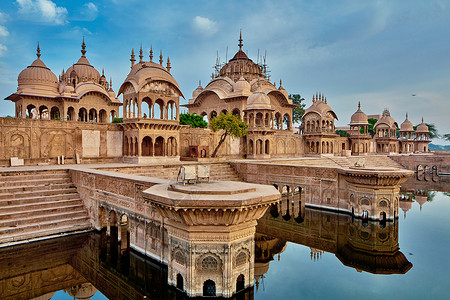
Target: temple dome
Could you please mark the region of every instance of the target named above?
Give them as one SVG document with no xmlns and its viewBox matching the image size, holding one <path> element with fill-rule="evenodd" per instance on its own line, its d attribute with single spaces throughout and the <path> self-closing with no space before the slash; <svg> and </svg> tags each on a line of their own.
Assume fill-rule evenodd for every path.
<svg viewBox="0 0 450 300">
<path fill-rule="evenodd" d="M 256 91 L 251 95 L 247 98 L 247 110 L 252 109 L 272 109 L 270 102 L 270 97 L 265 94 L 259 87 L 257 91 Z"/>
<path fill-rule="evenodd" d="M 351 117 L 351 119 L 350 124 L 355 125 L 359 124 L 360 125 L 367 125 L 368 123 L 368 118 L 366 114 L 360 109 L 360 103 L 358 103 L 358 109 Z"/>
<path fill-rule="evenodd" d="M 416 132 L 419 133 L 427 133 L 429 132 L 429 128 L 428 127 L 424 122 L 422 117 L 422 123 L 417 126 Z"/>
<path fill-rule="evenodd" d="M 193 91 L 192 96 L 193 99 L 197 98 L 197 97 L 203 90 L 203 86 L 202 88 L 201 83 L 199 80 L 199 84 L 197 88 Z"/>
<path fill-rule="evenodd" d="M 77 63 L 68 68 L 65 74 L 67 78 L 73 78 L 77 77 L 79 82 L 84 82 L 89 81 L 97 83 L 101 82 L 100 81 L 100 74 L 89 62 L 85 55 L 87 50 L 85 50 L 86 46 L 84 42 L 84 38 L 83 37 L 82 49 L 81 51 L 82 55 Z"/>
<path fill-rule="evenodd" d="M 251 88 L 250 84 L 248 81 L 247 82 L 243 76 L 241 76 L 238 81 L 234 83 L 233 87 L 234 91 L 239 92 L 250 92 Z"/>
<path fill-rule="evenodd" d="M 119 90 L 118 95 L 124 92 L 124 89 L 127 83 L 132 84 L 136 93 L 144 85 L 149 81 L 165 81 L 171 83 L 176 89 L 180 96 L 184 97 L 179 87 L 177 82 L 171 74 L 162 65 L 152 62 L 139 62 L 132 67 L 130 72 Z"/>
<path fill-rule="evenodd" d="M 325 117 L 328 113 L 333 117 L 338 120 L 337 116 L 330 106 L 326 103 L 326 98 L 322 96 L 324 95 L 319 95 L 316 100 L 313 95 L 313 103 L 305 112 L 303 116 L 305 116 L 310 113 L 316 113 L 320 115 L 321 117 Z"/>
<path fill-rule="evenodd" d="M 381 124 L 385 124 L 389 127 L 391 128 L 395 126 L 395 127 L 399 127 L 398 126 L 396 122 L 390 115 L 390 113 L 388 109 L 385 109 L 383 112 L 382 117 L 375 123 L 374 128 Z"/>
<path fill-rule="evenodd" d="M 40 58 L 40 50 L 38 44 L 37 55 L 37 59 L 29 66 L 20 73 L 18 77 L 18 90 L 22 90 L 28 86 L 32 86 L 36 88 L 53 91 L 54 92 L 58 92 L 58 80 L 56 76 L 45 64 Z"/>
<path fill-rule="evenodd" d="M 413 124 L 408 120 L 408 116 L 406 113 L 406 118 L 404 122 L 402 123 L 400 127 L 400 131 L 414 131 Z"/>
</svg>

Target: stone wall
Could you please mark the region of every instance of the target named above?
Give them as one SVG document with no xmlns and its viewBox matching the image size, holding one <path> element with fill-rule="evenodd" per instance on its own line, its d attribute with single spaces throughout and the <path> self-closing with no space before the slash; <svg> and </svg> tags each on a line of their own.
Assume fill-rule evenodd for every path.
<svg viewBox="0 0 450 300">
<path fill-rule="evenodd" d="M 104 124 L 81 122 L 72 122 L 55 120 L 0 118 L 0 166 L 8 166 L 10 157 L 16 157 L 23 158 L 27 165 L 42 163 L 47 163 L 56 164 L 58 156 L 65 156 L 65 163 L 75 163 L 76 154 L 79 155 L 83 162 L 108 162 L 121 160 L 123 144 L 123 131 L 120 125 L 116 124 Z"/>
<path fill-rule="evenodd" d="M 440 153 L 424 154 L 398 155 L 389 156 L 390 158 L 400 164 L 405 168 L 413 171 L 417 171 L 417 167 L 420 165 L 425 168 L 426 167 L 432 168 L 433 166 L 437 166 L 438 173 L 445 173 L 450 174 L 450 152 L 446 153 L 447 152 L 438 152 Z"/>
<path fill-rule="evenodd" d="M 97 230 L 107 229 L 109 232 L 113 226 L 129 233 L 129 243 L 134 249 L 159 261 L 167 263 L 168 255 L 167 245 L 168 239 L 164 219 L 154 207 L 149 204 L 144 202 L 142 191 L 156 184 L 169 182 L 166 180 L 107 171 L 90 169 L 88 170 L 79 170 L 73 169 L 69 171 L 76 188 L 88 211 L 91 223 Z M 119 234 L 119 240 L 124 237 Z"/>
</svg>

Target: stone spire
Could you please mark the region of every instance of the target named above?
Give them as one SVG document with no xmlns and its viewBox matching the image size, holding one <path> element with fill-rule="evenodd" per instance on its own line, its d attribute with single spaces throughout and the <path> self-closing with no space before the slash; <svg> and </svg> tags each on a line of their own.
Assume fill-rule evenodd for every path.
<svg viewBox="0 0 450 300">
<path fill-rule="evenodd" d="M 240 35 L 239 42 L 238 47 L 239 45 L 239 50 L 242 51 L 243 42 L 242 44 L 243 41 L 242 36 L 242 30 L 240 30 Z"/>
<path fill-rule="evenodd" d="M 86 52 L 85 48 L 86 50 L 85 40 L 84 42 L 84 37 L 83 35 L 82 47 L 81 54 L 82 52 L 82 57 L 85 57 Z"/>
<path fill-rule="evenodd" d="M 154 61 L 153 60 L 153 53 L 152 46 L 151 44 L 149 59 L 150 57 L 150 62 Z"/>
<path fill-rule="evenodd" d="M 162 67 L 163 61 L 162 50 L 160 50 L 160 57 L 159 62 Z"/>
<path fill-rule="evenodd" d="M 39 59 L 41 55 L 40 50 L 39 42 L 38 41 L 37 48 L 37 53 L 36 54 L 38 59 Z"/>
<path fill-rule="evenodd" d="M 113 90 L 112 85 L 112 77 L 110 77 L 110 82 L 109 91 L 112 91 Z"/>
<path fill-rule="evenodd" d="M 140 50 L 139 55 L 140 61 L 138 62 L 142 63 L 143 61 L 143 56 L 142 43 L 140 46 Z"/>
<path fill-rule="evenodd" d="M 360 101 L 358 101 L 358 110 L 360 110 Z"/>
<path fill-rule="evenodd" d="M 135 59 L 134 48 L 132 48 L 131 57 L 130 59 L 131 63 L 131 69 L 134 65 L 136 60 Z"/>
<path fill-rule="evenodd" d="M 167 60 L 167 64 L 166 68 L 169 73 L 170 73 L 171 67 L 170 59 L 168 56 Z"/>
</svg>

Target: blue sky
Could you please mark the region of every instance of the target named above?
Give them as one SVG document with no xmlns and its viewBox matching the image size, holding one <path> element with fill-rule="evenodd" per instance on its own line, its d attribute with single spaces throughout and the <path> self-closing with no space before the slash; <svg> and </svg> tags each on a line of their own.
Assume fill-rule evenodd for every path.
<svg viewBox="0 0 450 300">
<path fill-rule="evenodd" d="M 0 98 L 5 98 L 16 90 L 18 73 L 35 59 L 36 43 L 40 42 L 43 62 L 58 75 L 79 59 L 82 36 L 85 36 L 88 60 L 100 71 L 103 67 L 107 77 L 112 77 L 114 90 L 117 91 L 129 71 L 131 47 L 137 50 L 142 42 L 147 60 L 150 44 L 157 53 L 162 48 L 164 58 L 170 57 L 173 74 L 186 98 L 190 98 L 200 79 L 204 86 L 209 80 L 218 50 L 221 61 L 225 60 L 227 45 L 229 59 L 237 50 L 237 41 L 240 28 L 243 32 L 244 49 L 255 62 L 257 53 L 267 51 L 267 60 L 273 81 L 283 80 L 283 86 L 291 93 L 301 93 L 309 107 L 313 93 L 323 92 L 339 117 L 338 125 L 342 126 L 347 124 L 359 101 L 366 114 L 379 114 L 386 106 L 400 125 L 407 111 L 413 124 L 418 124 L 423 116 L 426 122 L 435 123 L 440 133 L 450 133 L 450 104 L 450 2 L 443 0 L 378 1 L 374 0 L 336 1 L 213 1 L 160 1 L 122 0 L 94 1 L 18 0 L 0 2 Z M 10 101 L 0 101 L 0 115 L 14 114 L 14 108 Z"/>
</svg>

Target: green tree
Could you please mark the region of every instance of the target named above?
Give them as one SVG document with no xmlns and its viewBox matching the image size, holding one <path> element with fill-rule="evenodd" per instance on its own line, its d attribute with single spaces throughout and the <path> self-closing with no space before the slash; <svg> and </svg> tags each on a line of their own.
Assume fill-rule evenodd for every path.
<svg viewBox="0 0 450 300">
<path fill-rule="evenodd" d="M 112 122 L 113 123 L 122 123 L 123 122 L 123 118 L 114 118 Z"/>
<path fill-rule="evenodd" d="M 374 125 L 376 124 L 377 120 L 378 119 L 370 118 L 368 119 L 369 127 L 368 125 L 368 130 L 371 136 L 374 136 L 375 134 Z"/>
<path fill-rule="evenodd" d="M 293 109 L 292 119 L 292 123 L 300 123 L 304 113 L 305 113 L 305 108 L 306 104 L 304 103 L 302 103 L 305 99 L 300 96 L 302 95 L 298 94 L 289 94 L 289 99 L 291 99 L 294 105 L 295 104 L 299 106 Z"/>
<path fill-rule="evenodd" d="M 222 113 L 218 116 L 214 118 L 210 121 L 210 128 L 216 133 L 219 129 L 224 131 L 222 134 L 218 144 L 213 152 L 212 157 L 217 157 L 217 153 L 219 149 L 225 140 L 228 135 L 237 138 L 247 135 L 247 131 L 248 125 L 243 122 L 239 117 L 229 112 L 225 113 L 227 114 Z"/>
<path fill-rule="evenodd" d="M 203 118 L 204 117 L 195 114 L 183 113 L 181 113 L 180 116 L 180 124 L 183 125 L 190 125 L 194 128 L 205 128 L 209 125 L 208 124 Z"/>
<path fill-rule="evenodd" d="M 429 134 L 429 138 L 432 139 L 439 138 L 440 136 L 436 127 L 433 123 L 424 123 L 428 126 Z M 414 130 L 417 130 L 417 126 L 418 126 L 419 125 L 414 126 Z"/>
<path fill-rule="evenodd" d="M 450 134 L 444 134 L 442 137 L 443 139 L 450 142 Z"/>
<path fill-rule="evenodd" d="M 336 130 L 335 133 L 342 137 L 350 137 L 350 135 L 347 131 L 343 130 Z"/>
</svg>

